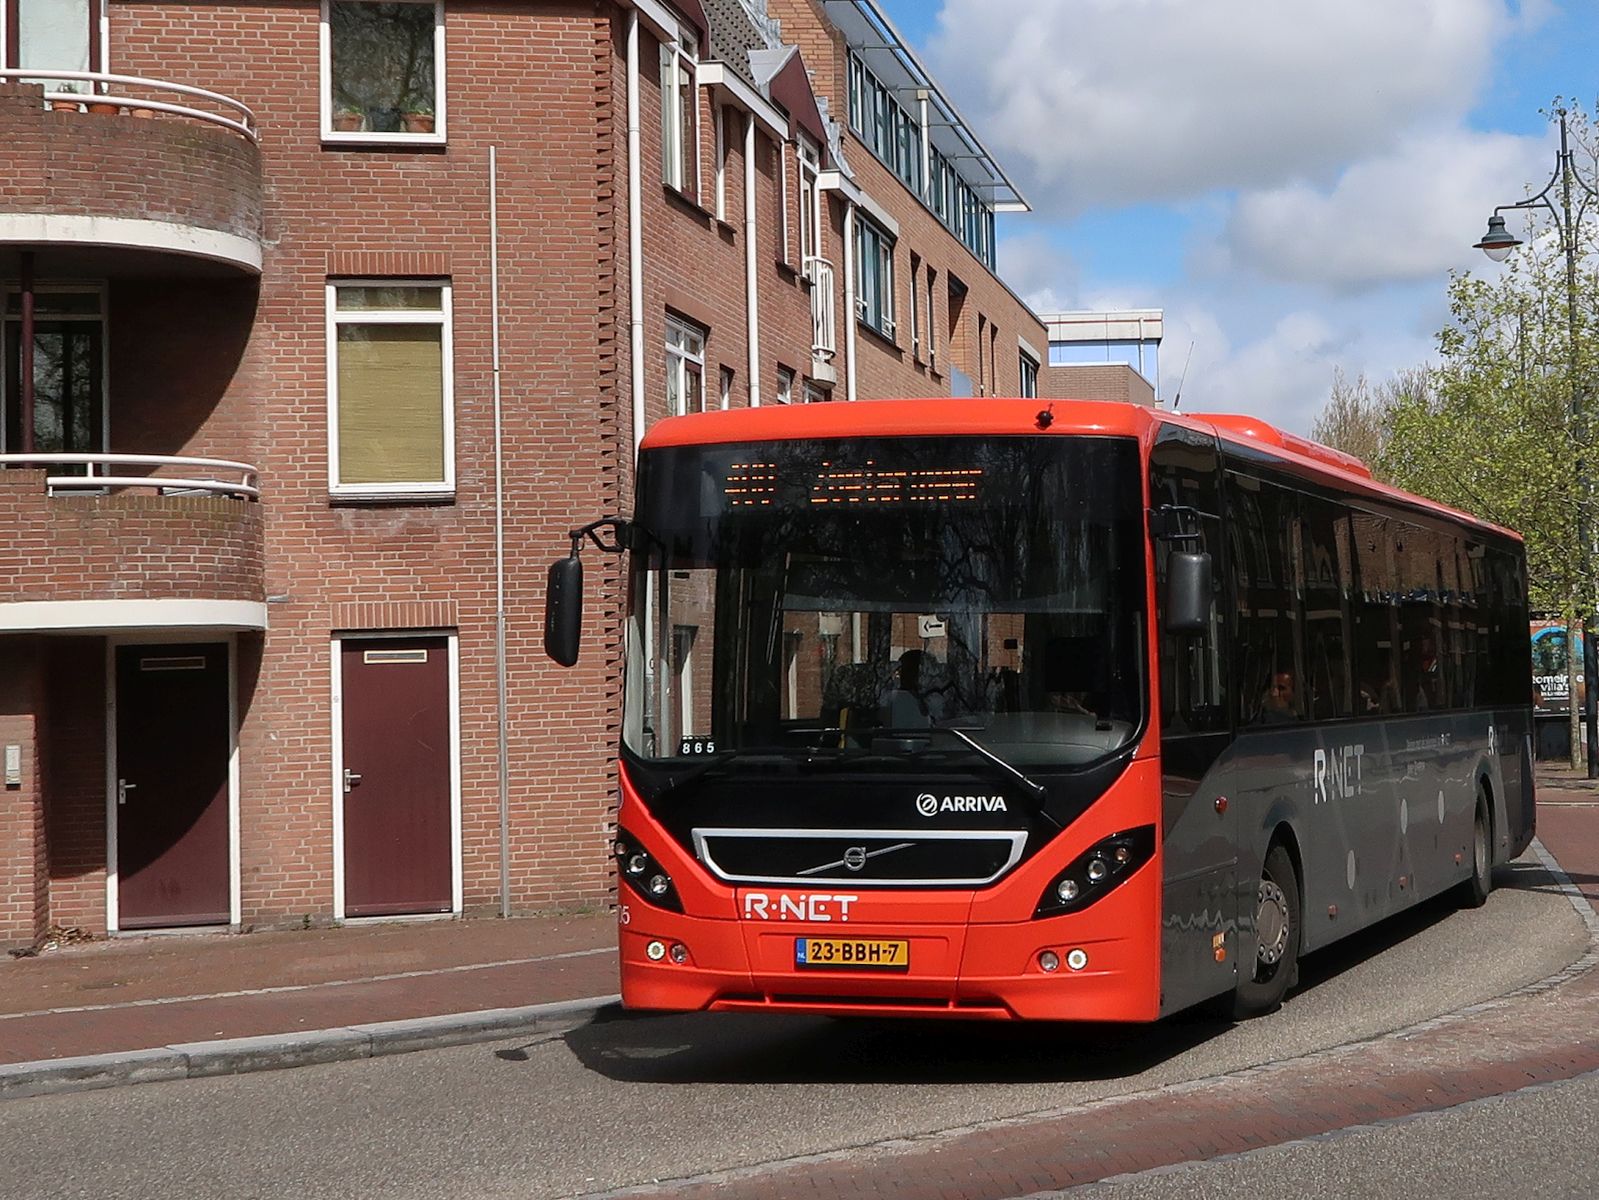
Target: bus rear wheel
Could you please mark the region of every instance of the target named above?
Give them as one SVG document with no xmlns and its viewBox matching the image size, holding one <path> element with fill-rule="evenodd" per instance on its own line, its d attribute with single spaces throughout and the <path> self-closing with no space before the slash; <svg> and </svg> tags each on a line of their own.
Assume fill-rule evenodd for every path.
<svg viewBox="0 0 1599 1200">
<path fill-rule="evenodd" d="M 1474 908 L 1483 906 L 1493 887 L 1491 856 L 1492 842 L 1488 795 L 1485 788 L 1478 784 L 1472 846 L 1472 874 L 1460 887 L 1461 902 L 1466 907 Z"/>
<path fill-rule="evenodd" d="M 1297 873 L 1287 849 L 1279 842 L 1268 850 L 1258 890 L 1254 927 L 1255 954 L 1251 963 L 1240 963 L 1240 971 L 1250 969 L 1250 978 L 1240 980 L 1233 997 L 1232 1014 L 1235 1020 L 1268 1014 L 1279 1007 L 1288 989 L 1296 979 L 1301 936 L 1301 911 Z"/>
</svg>

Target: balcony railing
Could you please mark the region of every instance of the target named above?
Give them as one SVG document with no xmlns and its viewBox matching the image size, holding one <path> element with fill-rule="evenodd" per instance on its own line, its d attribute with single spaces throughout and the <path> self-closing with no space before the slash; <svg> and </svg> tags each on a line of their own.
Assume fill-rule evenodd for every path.
<svg viewBox="0 0 1599 1200">
<path fill-rule="evenodd" d="M 811 310 L 813 321 L 813 358 L 830 363 L 836 354 L 835 322 L 834 268 L 832 262 L 812 255 L 806 259 L 804 265 L 806 273 L 811 281 Z"/>
<path fill-rule="evenodd" d="M 0 454 L 0 468 L 13 467 L 57 470 L 45 478 L 47 493 L 101 492 L 140 488 L 162 495 L 217 495 L 249 501 L 259 500 L 258 470 L 249 464 L 212 458 L 104 453 Z M 82 474 L 65 472 L 59 468 L 82 468 Z M 144 468 L 150 473 L 129 473 Z"/>
<path fill-rule="evenodd" d="M 137 116 L 165 115 L 186 118 L 225 127 L 258 144 L 259 132 L 253 112 L 242 103 L 224 95 L 196 87 L 159 80 L 97 72 L 29 68 L 0 70 L 0 82 L 43 83 L 45 102 L 51 109 L 131 114 Z M 195 107 L 194 101 L 202 102 L 209 107 Z"/>
</svg>

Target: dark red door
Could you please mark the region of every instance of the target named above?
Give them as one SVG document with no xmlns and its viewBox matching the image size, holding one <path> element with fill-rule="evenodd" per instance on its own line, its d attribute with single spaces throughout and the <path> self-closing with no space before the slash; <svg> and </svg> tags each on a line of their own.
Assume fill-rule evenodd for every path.
<svg viewBox="0 0 1599 1200">
<path fill-rule="evenodd" d="M 228 648 L 226 644 L 125 645 L 116 649 L 117 877 L 118 924 L 124 929 L 229 923 L 230 919 L 229 790 L 230 730 Z"/>
<path fill-rule="evenodd" d="M 451 771 L 448 648 L 444 638 L 399 638 L 342 641 L 342 696 L 345 913 L 351 917 L 451 911 L 452 905 Z"/>
</svg>

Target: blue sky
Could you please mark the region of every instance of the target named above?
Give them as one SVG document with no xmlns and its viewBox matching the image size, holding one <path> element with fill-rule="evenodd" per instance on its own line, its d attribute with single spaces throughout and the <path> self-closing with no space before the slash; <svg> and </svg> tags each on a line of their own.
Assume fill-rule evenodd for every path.
<svg viewBox="0 0 1599 1200">
<path fill-rule="evenodd" d="M 1599 88 L 1599 2 L 1586 0 L 878 0 L 1034 206 L 1034 212 L 1001 218 L 1000 273 L 1040 311 L 1127 306 L 1163 308 L 1167 317 L 1160 390 L 1169 402 L 1192 344 L 1183 409 L 1250 412 L 1305 432 L 1324 401 L 1335 369 L 1376 380 L 1431 359 L 1450 269 L 1495 270 L 1473 248 L 1490 210 L 1543 183 L 1554 166 L 1554 141 L 1542 109 L 1559 93 L 1591 107 Z"/>
</svg>

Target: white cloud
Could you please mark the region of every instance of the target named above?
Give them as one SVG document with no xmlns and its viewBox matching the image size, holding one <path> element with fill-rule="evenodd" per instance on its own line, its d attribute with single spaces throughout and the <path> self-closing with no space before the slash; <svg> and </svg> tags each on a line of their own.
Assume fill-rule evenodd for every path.
<svg viewBox="0 0 1599 1200">
<path fill-rule="evenodd" d="M 1448 269 L 1476 265 L 1480 253 L 1470 247 L 1482 234 L 1493 206 L 1521 198 L 1523 184 L 1550 167 L 1554 159 L 1546 140 L 1451 130 L 1406 135 L 1392 152 L 1353 164 L 1329 191 L 1299 183 L 1240 196 L 1223 235 L 1232 262 L 1268 277 L 1345 289 L 1406 280 L 1439 279 Z"/>
<path fill-rule="evenodd" d="M 1081 307 L 1078 298 L 1079 267 L 1075 260 L 1043 233 L 1031 232 L 1019 235 L 1002 237 L 996 247 L 997 273 L 1036 313 L 1062 312 Z"/>
<path fill-rule="evenodd" d="M 1270 188 L 1303 177 L 1327 176 L 1348 160 L 1386 152 L 1406 127 L 1458 117 L 1469 107 L 1487 75 L 1495 42 L 1517 25 L 1504 0 L 1082 0 L 1042 5 L 1033 0 L 946 0 L 929 54 L 935 75 L 949 88 L 977 131 L 1005 163 L 1016 164 L 1023 186 L 1038 207 L 1067 213 L 1091 205 L 1174 200 L 1232 187 Z"/>
</svg>

